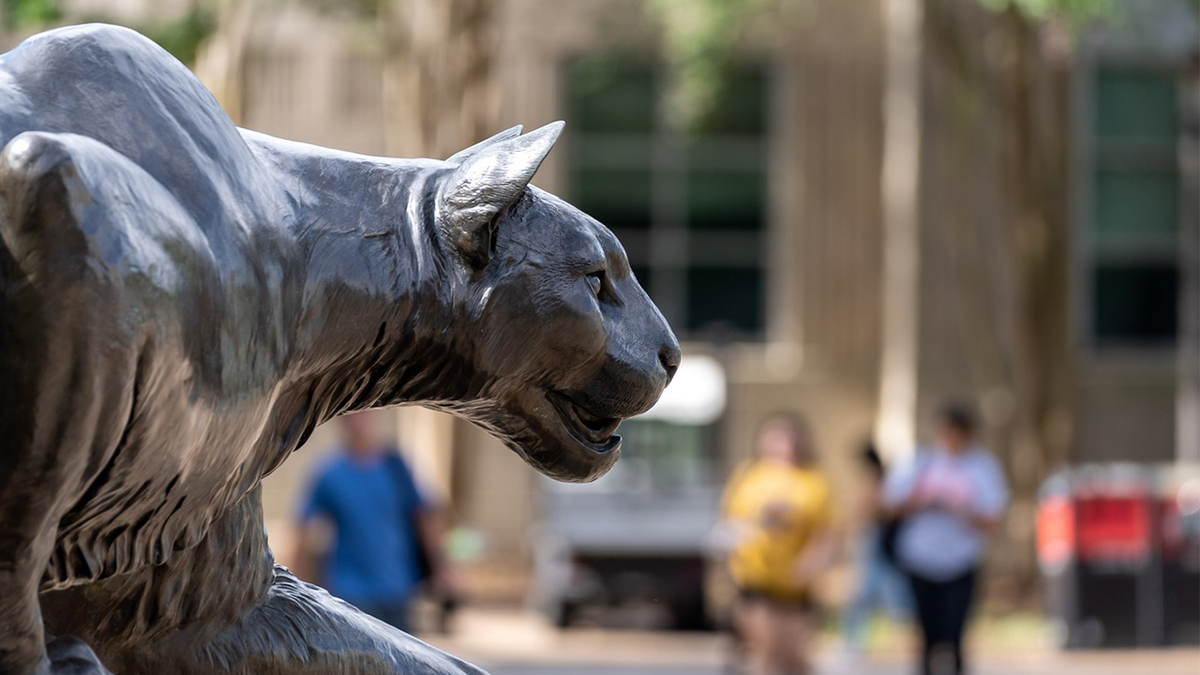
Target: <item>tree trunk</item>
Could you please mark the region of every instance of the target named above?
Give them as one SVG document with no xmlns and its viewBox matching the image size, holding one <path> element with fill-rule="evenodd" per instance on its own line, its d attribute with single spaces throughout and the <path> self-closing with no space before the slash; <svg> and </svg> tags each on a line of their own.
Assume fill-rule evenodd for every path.
<svg viewBox="0 0 1200 675">
<path fill-rule="evenodd" d="M 221 0 L 218 10 L 217 28 L 201 49 L 197 57 L 194 69 L 197 75 L 213 94 L 226 113 L 238 125 L 243 124 L 244 106 L 242 96 L 245 86 L 245 57 L 259 0 Z"/>
<path fill-rule="evenodd" d="M 997 562 L 1019 595 L 1027 597 L 1037 581 L 1034 528 L 1037 493 L 1047 475 L 1067 462 L 1071 439 L 1073 370 L 1069 317 L 1070 226 L 1068 208 L 1069 125 L 1068 72 L 1064 63 L 1055 63 L 1043 53 L 1039 26 L 1013 10 L 997 16 L 961 0 L 929 0 L 927 28 L 931 71 L 941 76 L 933 93 L 940 106 L 960 106 L 952 128 L 932 128 L 939 147 L 950 143 L 954 169 L 941 171 L 957 181 L 931 218 L 943 224 L 955 275 L 960 337 L 973 389 L 984 406 L 990 441 L 1006 468 L 1014 500 L 1001 535 L 1009 545 L 997 548 Z"/>
<path fill-rule="evenodd" d="M 383 98 L 385 109 L 385 144 L 387 154 L 394 156 L 444 158 L 498 131 L 499 98 L 496 69 L 499 42 L 497 17 L 503 16 L 503 5 L 497 0 L 391 0 L 380 3 L 380 24 L 384 32 Z M 454 437 L 459 426 L 466 423 L 421 407 L 399 410 L 399 442 L 408 449 L 415 470 L 429 488 L 438 491 L 443 498 L 451 497 L 454 468 Z"/>
<path fill-rule="evenodd" d="M 1017 273 L 1016 342 L 1012 361 L 1016 408 L 1012 448 L 1008 458 L 1013 497 L 1008 530 L 1022 554 L 1017 572 L 1026 590 L 1036 581 L 1034 516 L 1038 491 L 1047 474 L 1067 464 L 1071 440 L 1073 362 L 1069 324 L 1069 271 L 1068 158 L 1068 75 L 1065 69 L 1049 67 L 1040 55 L 1038 28 L 1012 8 L 1003 16 L 1010 50 L 1003 66 L 1003 100 L 1010 126 L 1006 171 L 1016 212 L 1015 233 Z"/>
<path fill-rule="evenodd" d="M 498 41 L 496 16 L 500 15 L 495 0 L 396 0 L 381 4 L 381 21 L 385 38 L 384 99 L 389 115 L 385 135 L 388 154 L 443 158 L 497 131 L 499 100 L 494 74 Z"/>
</svg>

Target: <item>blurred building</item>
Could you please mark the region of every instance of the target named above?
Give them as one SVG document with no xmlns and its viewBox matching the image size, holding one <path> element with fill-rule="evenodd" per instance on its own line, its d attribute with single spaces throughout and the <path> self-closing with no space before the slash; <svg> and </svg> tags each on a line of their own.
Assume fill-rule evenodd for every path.
<svg viewBox="0 0 1200 675">
<path fill-rule="evenodd" d="M 663 123 L 664 70 L 654 56 L 654 32 L 639 2 L 511 0 L 495 4 L 493 20 L 498 37 L 495 71 L 502 102 L 496 128 L 566 119 L 569 129 L 537 180 L 611 226 L 625 244 L 636 272 L 693 354 L 711 354 L 726 368 L 728 405 L 707 447 L 717 477 L 746 452 L 754 424 L 770 409 L 794 406 L 812 417 L 823 451 L 834 458 L 870 432 L 878 412 L 884 200 L 879 187 L 885 134 L 883 117 L 885 21 L 880 2 L 814 1 L 748 26 L 719 103 L 697 135 L 685 139 Z M 1196 255 L 1179 244 L 1196 226 L 1194 161 L 1190 169 L 1180 143 L 1196 130 L 1196 19 L 1186 2 L 1137 2 L 1113 27 L 1086 33 L 1073 54 L 1056 53 L 1050 32 L 1039 33 L 1032 65 L 1063 74 L 1060 81 L 1028 73 L 1032 97 L 1058 85 L 1066 98 L 1062 182 L 1050 195 L 1070 214 L 1069 247 L 1059 252 L 1063 283 L 1033 290 L 1063 296 L 1072 417 L 1058 422 L 1071 439 L 1070 459 L 1158 461 L 1197 455 L 1183 427 L 1197 404 L 1184 395 L 1178 354 L 1186 323 L 1184 292 L 1196 283 Z M 1019 245 L 1012 235 L 1018 217 L 1004 168 L 1013 138 L 1002 117 L 1006 83 L 995 71 L 996 50 L 1013 49 L 1002 20 L 969 2 L 925 2 L 920 133 L 917 420 L 948 395 L 979 401 L 990 429 L 1002 429 L 1017 406 L 1011 361 L 1019 348 Z M 292 4 L 255 23 L 246 58 L 243 124 L 266 132 L 371 153 L 382 152 L 386 116 L 378 45 L 361 42 L 362 26 Z M 483 434 L 460 423 L 421 421 L 408 411 L 422 450 L 438 456 L 437 470 L 465 519 L 495 534 L 495 542 L 520 542 L 535 506 L 535 477 Z"/>
<path fill-rule="evenodd" d="M 879 411 L 886 200 L 880 186 L 885 152 L 885 0 L 807 0 L 748 23 L 730 64 L 721 99 L 694 136 L 683 137 L 663 122 L 665 71 L 656 55 L 656 31 L 637 0 L 497 0 L 490 4 L 491 71 L 498 102 L 495 129 L 566 119 L 568 131 L 535 180 L 608 224 L 622 239 L 636 273 L 678 332 L 687 353 L 713 357 L 724 369 L 725 409 L 714 424 L 680 432 L 668 420 L 632 426 L 625 461 L 646 461 L 642 449 L 669 445 L 672 459 L 644 475 L 643 490 L 688 479 L 715 485 L 749 449 L 753 427 L 771 409 L 798 408 L 810 418 L 831 470 L 841 472 L 852 447 L 870 434 Z M 1011 430 L 1028 397 L 1047 393 L 1023 381 L 1052 369 L 1063 384 L 1048 388 L 1068 412 L 1037 421 L 1042 431 L 1068 440 L 1068 461 L 1200 459 L 1200 366 L 1190 357 L 1200 353 L 1200 246 L 1197 242 L 1197 15 L 1186 0 L 1142 0 L 1118 3 L 1124 13 L 1105 27 L 1085 30 L 1075 51 L 1056 44 L 1068 31 L 1015 32 L 1011 18 L 989 13 L 969 0 L 927 0 L 920 32 L 917 212 L 919 262 L 914 379 L 918 423 L 949 395 L 979 403 L 992 445 L 1005 454 L 1011 471 L 1043 475 L 1048 460 L 1019 455 L 1020 434 Z M 217 30 L 221 54 L 201 53 L 199 73 L 220 91 L 233 67 L 239 124 L 267 133 L 370 154 L 387 154 L 389 123 L 384 37 L 370 18 L 332 3 L 258 1 Z M 402 410 L 396 428 L 426 480 L 452 499 L 460 520 L 488 534 L 490 560 L 520 570 L 533 555 L 528 538 L 543 490 L 540 479 L 482 431 L 432 412 Z M 1021 160 L 1048 176 L 1027 198 L 1066 218 L 1065 246 L 1053 247 L 1018 227 Z M 267 485 L 267 517 L 283 520 L 313 451 L 302 450 Z M 1031 275 L 1023 265 L 1042 246 L 1058 275 Z M 1050 141 L 1031 145 L 1044 155 L 1013 158 L 1023 134 Z M 1028 129 L 1013 123 L 1013 101 L 1026 104 Z M 1023 54 L 1029 71 L 1013 75 L 1006 65 Z"/>
</svg>

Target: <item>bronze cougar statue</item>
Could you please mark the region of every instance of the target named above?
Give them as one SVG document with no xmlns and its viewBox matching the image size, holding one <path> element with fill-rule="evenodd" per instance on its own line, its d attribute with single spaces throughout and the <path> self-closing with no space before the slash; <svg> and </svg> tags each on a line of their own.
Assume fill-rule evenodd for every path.
<svg viewBox="0 0 1200 675">
<path fill-rule="evenodd" d="M 236 128 L 184 65 L 135 32 L 102 24 L 47 31 L 0 57 L 0 533 L 0 675 L 79 673 L 153 674 L 474 673 L 481 671 L 374 620 L 273 564 L 262 523 L 259 482 L 304 442 L 314 427 L 344 412 L 413 403 L 453 413 L 487 429 L 544 474 L 566 480 L 590 480 L 604 473 L 619 455 L 618 423 L 653 406 L 679 364 L 679 344 L 635 279 L 620 244 L 604 226 L 559 199 L 527 184 L 563 129 L 558 122 L 524 135 L 512 128 L 444 160 L 371 158 L 285 141 Z"/>
</svg>

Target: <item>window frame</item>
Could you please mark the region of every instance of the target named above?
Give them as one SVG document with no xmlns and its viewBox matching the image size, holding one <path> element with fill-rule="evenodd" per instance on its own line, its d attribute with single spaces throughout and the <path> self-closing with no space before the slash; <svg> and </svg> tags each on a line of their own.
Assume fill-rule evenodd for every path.
<svg viewBox="0 0 1200 675">
<path fill-rule="evenodd" d="M 767 54 L 742 54 L 739 64 L 757 69 L 763 79 L 762 129 L 760 134 L 728 133 L 705 137 L 703 145 L 710 147 L 726 144 L 742 170 L 761 172 L 760 225 L 756 231 L 739 231 L 734 229 L 694 230 L 687 225 L 687 184 L 693 148 L 681 136 L 657 125 L 649 131 L 650 221 L 646 230 L 630 230 L 608 225 L 627 248 L 646 250 L 646 257 L 631 256 L 631 267 L 649 270 L 656 301 L 682 340 L 705 340 L 712 336 L 701 327 L 692 330 L 689 312 L 689 274 L 696 269 L 756 270 L 759 280 L 756 312 L 759 324 L 752 329 L 737 327 L 731 333 L 734 342 L 761 345 L 769 343 L 774 330 L 772 283 L 776 276 L 772 242 L 777 238 L 777 182 L 775 176 L 779 122 L 777 112 L 781 74 L 776 59 Z M 568 199 L 576 203 L 571 173 L 580 167 L 597 168 L 625 166 L 622 162 L 609 163 L 603 153 L 588 153 L 588 145 L 599 146 L 628 134 L 614 134 L 611 140 L 599 133 L 583 134 L 568 124 L 563 145 L 563 187 Z M 568 52 L 557 58 L 558 109 L 571 110 L 571 66 L 576 60 L 605 55 L 603 49 Z M 662 63 L 637 51 L 615 56 L 627 56 L 648 65 L 656 75 L 662 73 Z M 673 176 L 675 185 L 669 190 L 662 189 L 663 179 L 654 180 L 655 174 Z M 662 105 L 661 88 L 655 87 L 655 108 Z M 730 260 L 728 254 L 731 249 L 737 252 L 737 260 Z M 665 198 L 661 192 L 676 193 Z M 680 202 L 673 207 L 665 202 Z"/>
<path fill-rule="evenodd" d="M 1136 340 L 1101 339 L 1096 330 L 1096 271 L 1105 259 L 1112 261 L 1126 256 L 1132 261 L 1165 260 L 1169 254 L 1143 251 L 1117 254 L 1102 254 L 1098 240 L 1094 210 L 1099 170 L 1108 162 L 1100 161 L 1100 146 L 1096 124 L 1098 108 L 1096 98 L 1100 73 L 1106 68 L 1180 74 L 1187 64 L 1185 59 L 1171 55 L 1101 48 L 1093 44 L 1085 44 L 1080 50 L 1072 77 L 1070 114 L 1072 151 L 1071 179 L 1072 186 L 1071 202 L 1073 238 L 1073 287 L 1071 291 L 1075 342 L 1085 359 L 1092 361 L 1116 361 L 1155 364 L 1173 363 L 1177 352 L 1178 336 L 1170 342 L 1140 342 Z M 1174 257 L 1176 273 L 1182 273 L 1178 240 L 1184 224 L 1178 221 Z M 1176 208 L 1176 219 L 1182 219 L 1182 211 Z M 1183 200 L 1181 189 L 1176 199 Z M 1174 170 L 1178 174 L 1177 159 Z"/>
</svg>

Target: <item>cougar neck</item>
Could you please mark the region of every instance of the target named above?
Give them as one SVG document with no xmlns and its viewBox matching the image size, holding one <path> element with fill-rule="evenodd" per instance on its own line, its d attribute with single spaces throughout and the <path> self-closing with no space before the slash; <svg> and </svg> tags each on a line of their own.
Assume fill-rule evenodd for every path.
<svg viewBox="0 0 1200 675">
<path fill-rule="evenodd" d="M 447 257 L 435 222 L 438 180 L 453 167 L 445 162 L 368 157 L 253 135 L 248 138 L 259 157 L 280 173 L 304 281 L 290 377 L 309 391 L 309 406 L 318 423 L 343 412 L 387 405 L 452 401 L 460 394 L 466 359 L 461 342 L 456 340 L 454 298 L 465 279 Z"/>
</svg>

